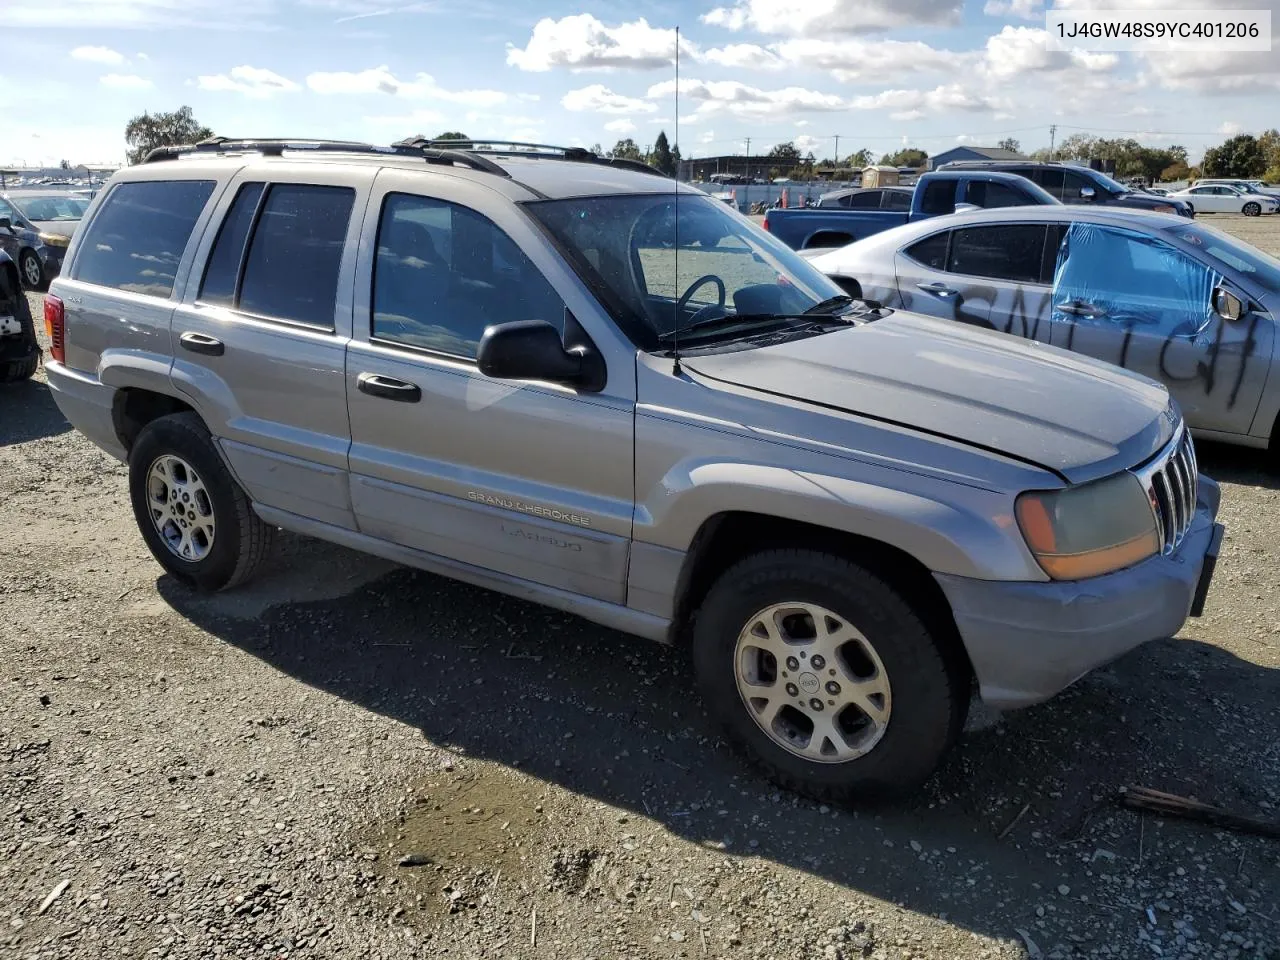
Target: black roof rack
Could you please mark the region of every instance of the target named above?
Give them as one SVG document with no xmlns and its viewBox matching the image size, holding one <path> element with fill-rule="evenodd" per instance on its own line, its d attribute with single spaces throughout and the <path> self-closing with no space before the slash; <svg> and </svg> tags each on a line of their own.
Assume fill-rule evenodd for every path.
<svg viewBox="0 0 1280 960">
<path fill-rule="evenodd" d="M 398 147 L 406 146 L 424 149 L 446 149 L 464 152 L 474 155 L 491 155 L 534 158 L 546 158 L 598 164 L 661 176 L 665 176 L 662 172 L 642 161 L 599 156 L 582 147 L 570 147 L 530 142 L 476 138 L 464 140 L 410 138 L 393 144 Z"/>
<path fill-rule="evenodd" d="M 143 163 L 174 160 L 185 155 L 205 153 L 258 152 L 268 156 L 281 156 L 286 150 L 404 156 L 424 159 L 427 163 L 447 165 L 457 164 L 479 171 L 510 178 L 510 173 L 488 157 L 495 156 L 550 158 L 603 165 L 661 176 L 661 171 L 641 161 L 602 157 L 580 147 L 566 147 L 517 141 L 408 138 L 386 146 L 353 141 L 322 140 L 302 138 L 243 138 L 211 137 L 193 144 L 153 148 L 144 159 Z"/>
</svg>

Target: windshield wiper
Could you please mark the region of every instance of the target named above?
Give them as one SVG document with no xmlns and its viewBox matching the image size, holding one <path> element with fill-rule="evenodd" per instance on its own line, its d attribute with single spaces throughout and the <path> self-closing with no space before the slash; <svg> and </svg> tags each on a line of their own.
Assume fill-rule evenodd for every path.
<svg viewBox="0 0 1280 960">
<path fill-rule="evenodd" d="M 806 316 L 830 314 L 834 314 L 838 308 L 845 306 L 854 302 L 852 297 L 845 295 L 837 295 L 822 301 L 807 309 L 802 314 Z"/>
<path fill-rule="evenodd" d="M 723 316 L 707 318 L 674 331 L 665 332 L 658 335 L 659 342 L 668 342 L 687 335 L 693 332 L 713 327 L 774 322 L 813 321 L 817 319 L 830 320 L 852 325 L 853 321 L 828 312 L 832 306 L 840 306 L 851 300 L 847 297 L 840 297 L 818 304 L 802 313 L 795 314 L 779 313 L 727 314 Z M 827 311 L 817 312 L 817 308 L 827 306 Z"/>
</svg>

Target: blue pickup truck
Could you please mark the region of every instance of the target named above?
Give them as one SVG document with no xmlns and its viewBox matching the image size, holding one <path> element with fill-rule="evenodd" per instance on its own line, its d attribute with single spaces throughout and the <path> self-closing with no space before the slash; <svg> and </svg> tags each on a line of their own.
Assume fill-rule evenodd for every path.
<svg viewBox="0 0 1280 960">
<path fill-rule="evenodd" d="M 771 209 L 765 215 L 763 227 L 796 250 L 839 247 L 896 226 L 965 209 L 1031 205 L 1060 205 L 1060 201 L 1032 181 L 1019 175 L 986 170 L 929 172 L 921 176 L 912 193 L 908 210 L 827 208 Z"/>
</svg>

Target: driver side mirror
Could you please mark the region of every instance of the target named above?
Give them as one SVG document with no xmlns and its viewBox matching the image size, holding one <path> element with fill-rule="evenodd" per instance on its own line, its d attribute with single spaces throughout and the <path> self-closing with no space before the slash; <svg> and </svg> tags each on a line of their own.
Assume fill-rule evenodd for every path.
<svg viewBox="0 0 1280 960">
<path fill-rule="evenodd" d="M 604 360 L 591 346 L 583 345 L 567 349 L 562 341 L 560 332 L 551 324 L 541 320 L 525 320 L 492 325 L 485 330 L 478 347 L 477 362 L 480 373 L 496 379 L 521 380 L 539 380 L 567 384 L 588 392 L 597 392 L 604 387 Z"/>
<path fill-rule="evenodd" d="M 12 226 L 10 218 L 6 217 L 0 216 L 0 229 L 11 229 Z"/>
<path fill-rule="evenodd" d="M 1096 196 L 1095 188 L 1086 186 L 1079 189 L 1079 198 L 1086 200 L 1094 200 Z"/>
<path fill-rule="evenodd" d="M 1213 301 L 1215 312 L 1223 319 L 1230 322 L 1238 321 L 1244 315 L 1244 306 L 1241 300 L 1223 287 L 1219 287 L 1214 290 Z"/>
</svg>

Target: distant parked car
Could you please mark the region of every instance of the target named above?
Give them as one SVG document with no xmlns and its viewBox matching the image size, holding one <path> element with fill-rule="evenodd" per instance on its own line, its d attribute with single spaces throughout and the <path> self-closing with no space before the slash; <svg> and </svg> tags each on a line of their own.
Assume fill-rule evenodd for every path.
<svg viewBox="0 0 1280 960">
<path fill-rule="evenodd" d="M 1245 190 L 1233 185 L 1200 185 L 1172 193 L 1171 197 L 1191 204 L 1198 213 L 1235 213 L 1250 216 L 1258 216 L 1264 213 L 1276 213 L 1280 208 L 1280 198 L 1273 197 Z"/>
<path fill-rule="evenodd" d="M 1261 180 L 1251 179 L 1211 178 L 1205 178 L 1192 182 L 1190 186 L 1195 187 L 1217 185 L 1237 186 L 1253 192 L 1275 197 L 1280 197 L 1280 187 L 1270 186 Z"/>
<path fill-rule="evenodd" d="M 69 242 L 69 236 L 44 231 L 22 213 L 12 198 L 0 197 L 0 250 L 5 251 L 17 266 L 22 282 L 29 290 L 45 290 L 51 279 L 59 274 Z"/>
<path fill-rule="evenodd" d="M 1149 210 L 1156 212 L 1174 213 L 1188 217 L 1194 216 L 1194 210 L 1183 201 L 1160 197 L 1136 191 L 1101 172 L 1079 164 L 1049 161 L 957 161 L 945 164 L 939 170 L 997 170 L 1026 177 L 1066 204 L 1107 205 Z"/>
<path fill-rule="evenodd" d="M 1174 216 L 1103 207 L 1041 206 L 979 211 L 898 227 L 808 261 L 851 292 L 888 306 L 955 320 L 1050 344 L 1113 363 L 1166 383 L 1193 429 L 1208 437 L 1242 445 L 1280 449 L 1280 379 L 1271 375 L 1280 311 L 1280 261 L 1206 224 Z"/>
<path fill-rule="evenodd" d="M 22 192 L 7 194 L 3 197 L 11 207 L 15 207 L 29 227 L 45 234 L 64 237 L 70 239 L 83 216 L 92 198 L 87 191 L 35 193 Z"/>
<path fill-rule="evenodd" d="M 1145 189 L 1147 193 L 1162 196 L 1168 196 L 1171 192 L 1167 188 L 1157 187 L 1149 187 Z"/>
</svg>

